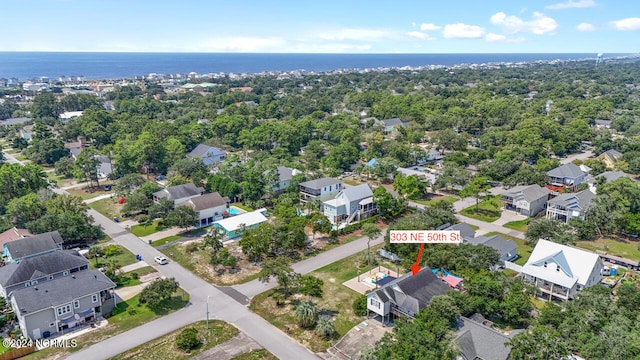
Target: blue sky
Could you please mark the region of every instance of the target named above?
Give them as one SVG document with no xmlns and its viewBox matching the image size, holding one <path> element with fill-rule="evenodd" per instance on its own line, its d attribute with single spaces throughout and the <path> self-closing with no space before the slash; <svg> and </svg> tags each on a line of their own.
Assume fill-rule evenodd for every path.
<svg viewBox="0 0 640 360">
<path fill-rule="evenodd" d="M 2 19 L 0 23 L 0 51 L 121 51 L 144 52 L 276 52 L 319 53 L 634 53 L 640 52 L 640 0 L 545 0 L 534 1 L 498 0 L 338 0 L 283 0 L 279 1 L 257 0 L 108 0 L 0 0 Z"/>
</svg>

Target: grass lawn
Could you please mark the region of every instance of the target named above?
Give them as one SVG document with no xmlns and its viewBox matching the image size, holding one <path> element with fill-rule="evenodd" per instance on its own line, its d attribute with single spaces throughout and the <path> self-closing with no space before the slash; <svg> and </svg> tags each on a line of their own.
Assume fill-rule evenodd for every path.
<svg viewBox="0 0 640 360">
<path fill-rule="evenodd" d="M 165 244 L 173 241 L 178 240 L 184 237 L 185 236 L 179 235 L 172 235 L 158 240 L 153 242 L 152 244 L 153 246 L 157 246 Z"/>
<path fill-rule="evenodd" d="M 489 237 L 495 235 L 501 235 L 503 238 L 514 241 L 518 247 L 518 258 L 513 263 L 523 266 L 529 258 L 533 249 L 533 248 L 525 242 L 525 240 L 514 237 L 503 233 L 497 232 L 489 232 L 483 236 Z"/>
<path fill-rule="evenodd" d="M 345 287 L 342 283 L 357 276 L 358 272 L 357 267 L 362 253 L 358 253 L 314 271 L 310 274 L 324 281 L 322 298 L 310 298 L 300 295 L 293 295 L 283 301 L 283 305 L 278 306 L 271 296 L 280 290 L 275 289 L 264 292 L 253 298 L 251 306 L 252 310 L 275 326 L 286 332 L 292 337 L 314 352 L 324 351 L 356 325 L 365 318 L 354 315 L 352 303 L 360 294 Z M 337 334 L 336 339 L 327 340 L 315 334 L 314 329 L 304 329 L 298 326 L 294 315 L 296 306 L 299 302 L 313 300 L 320 315 L 329 315 L 333 318 Z M 376 251 L 382 246 L 375 246 L 371 251 Z"/>
<path fill-rule="evenodd" d="M 598 253 L 605 253 L 622 257 L 632 260 L 640 260 L 640 248 L 639 250 L 640 241 L 634 241 L 623 239 L 602 238 L 594 241 L 583 241 L 576 243 L 578 247 Z"/>
<path fill-rule="evenodd" d="M 277 358 L 272 354 L 266 350 L 264 349 L 260 349 L 258 350 L 254 350 L 237 356 L 232 358 L 231 360 L 277 360 Z"/>
<path fill-rule="evenodd" d="M 129 274 L 135 273 L 139 275 L 137 276 L 142 276 L 147 275 L 158 271 L 154 268 L 150 266 L 146 266 L 141 268 L 133 270 L 123 274 L 131 275 Z"/>
<path fill-rule="evenodd" d="M 532 219 L 528 218 L 530 219 L 525 219 L 516 221 L 512 221 L 505 224 L 503 226 L 508 228 L 522 232 L 526 232 L 528 224 Z"/>
<path fill-rule="evenodd" d="M 119 248 L 114 255 L 107 257 L 102 257 L 98 258 L 98 266 L 96 267 L 96 258 L 89 258 L 91 268 L 95 268 L 100 267 L 104 265 L 106 261 L 113 261 L 117 262 L 121 266 L 125 266 L 137 262 L 135 255 L 128 250 L 123 247 L 119 245 L 110 244 L 104 246 L 116 246 Z"/>
<path fill-rule="evenodd" d="M 252 212 L 254 209 L 251 208 L 242 204 L 243 203 L 231 203 L 230 206 L 234 206 L 241 209 L 246 211 L 248 212 Z"/>
<path fill-rule="evenodd" d="M 113 191 L 104 191 L 103 185 L 107 185 L 113 182 L 109 182 L 104 184 L 101 182 L 99 187 L 92 189 L 86 188 L 75 188 L 67 190 L 68 193 L 75 196 L 78 196 L 85 200 L 93 198 L 101 195 L 108 194 L 113 194 Z"/>
<path fill-rule="evenodd" d="M 117 204 L 117 199 L 113 198 L 104 199 L 94 202 L 90 203 L 89 206 L 103 215 L 110 219 L 112 219 L 119 216 L 120 210 L 123 205 Z"/>
<path fill-rule="evenodd" d="M 201 344 L 188 353 L 180 349 L 176 345 L 176 337 L 183 329 L 192 327 L 198 329 L 198 338 L 204 337 L 207 333 L 206 322 L 202 321 L 197 322 L 153 340 L 128 351 L 111 358 L 120 360 L 131 359 L 188 359 L 196 355 L 227 341 L 237 335 L 238 331 L 234 326 L 219 320 L 210 320 L 207 340 L 207 344 Z"/>
<path fill-rule="evenodd" d="M 126 331 L 152 321 L 158 318 L 183 308 L 189 300 L 189 295 L 180 288 L 172 298 L 167 300 L 162 308 L 152 309 L 139 303 L 139 295 L 117 305 L 108 319 L 109 324 L 101 329 L 98 329 L 76 338 L 78 346 L 74 348 L 49 348 L 39 351 L 22 358 L 27 360 L 34 359 L 45 359 L 60 358 L 64 355 L 92 345 Z"/>
<path fill-rule="evenodd" d="M 163 225 L 159 225 L 160 219 L 157 219 L 152 222 L 143 224 L 136 225 L 130 228 L 130 232 L 135 235 L 139 237 L 147 236 L 160 231 L 167 229 L 167 227 Z"/>
<path fill-rule="evenodd" d="M 21 154 L 22 155 L 19 155 L 16 157 L 15 158 L 20 161 L 24 161 L 28 159 L 27 157 Z"/>
<path fill-rule="evenodd" d="M 417 199 L 419 200 L 411 200 L 413 201 L 420 204 L 428 206 L 434 206 L 439 202 L 443 202 L 451 204 L 455 203 L 458 199 L 454 197 L 450 196 L 437 196 L 436 198 L 429 200 Z"/>
<path fill-rule="evenodd" d="M 462 210 L 460 213 L 465 216 L 479 220 L 487 222 L 491 222 L 495 221 L 500 218 L 502 212 L 501 208 L 496 206 L 491 202 L 486 200 L 482 200 L 479 204 L 477 213 L 476 210 L 476 206 L 474 205 L 471 206 Z"/>
<path fill-rule="evenodd" d="M 345 179 L 342 181 L 347 184 L 353 186 L 357 186 L 363 183 L 360 182 L 355 180 L 349 179 Z"/>
</svg>

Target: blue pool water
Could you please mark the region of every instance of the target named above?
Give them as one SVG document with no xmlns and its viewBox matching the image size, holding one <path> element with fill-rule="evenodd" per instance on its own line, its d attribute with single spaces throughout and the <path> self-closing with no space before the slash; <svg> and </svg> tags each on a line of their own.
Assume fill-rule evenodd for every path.
<svg viewBox="0 0 640 360">
<path fill-rule="evenodd" d="M 230 208 L 228 211 L 229 214 L 232 215 L 237 215 L 241 214 L 241 212 L 234 208 Z"/>
</svg>

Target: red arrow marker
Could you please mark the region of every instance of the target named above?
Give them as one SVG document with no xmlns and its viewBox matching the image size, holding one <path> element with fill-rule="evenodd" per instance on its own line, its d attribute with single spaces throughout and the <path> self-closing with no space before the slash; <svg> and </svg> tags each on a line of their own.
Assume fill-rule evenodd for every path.
<svg viewBox="0 0 640 360">
<path fill-rule="evenodd" d="M 425 244 L 423 242 L 420 247 L 416 262 L 415 264 L 411 265 L 412 275 L 413 276 L 414 276 L 419 272 L 421 268 L 419 264 L 420 262 L 421 255 Z"/>
</svg>

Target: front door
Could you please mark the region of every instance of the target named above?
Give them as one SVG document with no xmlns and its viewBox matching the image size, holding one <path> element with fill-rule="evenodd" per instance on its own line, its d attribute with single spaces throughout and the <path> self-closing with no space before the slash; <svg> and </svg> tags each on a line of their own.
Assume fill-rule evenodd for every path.
<svg viewBox="0 0 640 360">
<path fill-rule="evenodd" d="M 40 329 L 38 328 L 37 328 L 33 330 L 33 339 L 40 339 L 41 337 Z"/>
</svg>

